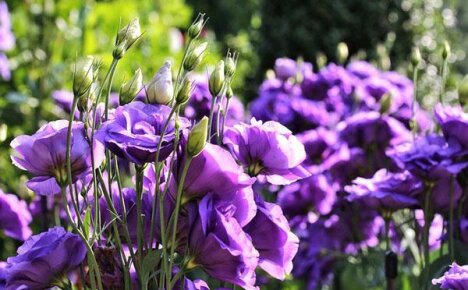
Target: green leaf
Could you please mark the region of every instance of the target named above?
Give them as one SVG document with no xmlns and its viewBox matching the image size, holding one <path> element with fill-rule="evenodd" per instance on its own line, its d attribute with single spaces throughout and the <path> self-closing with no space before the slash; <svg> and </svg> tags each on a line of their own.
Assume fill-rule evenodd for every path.
<svg viewBox="0 0 468 290">
<path fill-rule="evenodd" d="M 87 207 L 84 217 L 83 224 L 84 230 L 84 234 L 87 239 L 89 239 L 89 236 L 91 224 L 91 211 L 90 207 Z"/>
<path fill-rule="evenodd" d="M 149 250 L 145 256 L 142 261 L 142 268 L 141 270 L 143 279 L 147 280 L 150 275 L 159 263 L 160 262 L 161 252 L 160 250 Z"/>
</svg>

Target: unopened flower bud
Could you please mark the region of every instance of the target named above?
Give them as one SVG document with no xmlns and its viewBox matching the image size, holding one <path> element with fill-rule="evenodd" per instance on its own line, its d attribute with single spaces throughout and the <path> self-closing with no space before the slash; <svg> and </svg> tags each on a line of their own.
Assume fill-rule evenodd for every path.
<svg viewBox="0 0 468 290">
<path fill-rule="evenodd" d="M 213 71 L 210 76 L 209 83 L 209 88 L 210 92 L 212 95 L 214 97 L 219 95 L 222 89 L 225 75 L 224 74 L 224 61 L 220 60 Z"/>
<path fill-rule="evenodd" d="M 176 103 L 179 105 L 185 104 L 188 100 L 189 99 L 192 87 L 192 83 L 190 79 L 187 76 L 183 81 L 180 89 L 177 94 L 176 99 Z"/>
<path fill-rule="evenodd" d="M 125 50 L 128 50 L 138 39 L 141 35 L 141 31 L 140 27 L 139 18 L 134 18 L 128 25 L 121 29 L 117 35 L 116 42 L 116 47 L 120 45 L 124 42 L 125 42 L 124 46 Z"/>
<path fill-rule="evenodd" d="M 468 75 L 464 77 L 464 78 L 461 82 L 458 89 L 458 94 L 459 102 L 462 107 L 465 107 L 468 103 Z"/>
<path fill-rule="evenodd" d="M 186 58 L 183 64 L 184 69 L 187 71 L 191 71 L 195 69 L 197 65 L 202 61 L 203 55 L 207 48 L 207 42 L 202 42 L 194 47 L 188 51 Z"/>
<path fill-rule="evenodd" d="M 417 68 L 421 61 L 421 54 L 419 48 L 415 47 L 412 50 L 411 58 L 411 62 L 413 66 L 413 68 Z"/>
<path fill-rule="evenodd" d="M 392 95 L 389 93 L 385 93 L 380 100 L 380 113 L 383 114 L 387 113 L 389 110 L 391 106 L 392 100 Z"/>
<path fill-rule="evenodd" d="M 189 37 L 193 39 L 197 38 L 200 34 L 203 28 L 204 24 L 204 14 L 199 14 L 199 17 L 197 17 L 197 20 L 189 27 L 188 32 Z"/>
<path fill-rule="evenodd" d="M 187 152 L 190 157 L 195 157 L 203 151 L 204 145 L 205 147 L 207 137 L 208 119 L 205 115 L 197 124 L 193 127 L 188 136 L 187 147 Z"/>
<path fill-rule="evenodd" d="M 348 47 L 345 42 L 340 42 L 337 46 L 337 59 L 339 63 L 343 63 L 347 61 L 349 54 Z"/>
<path fill-rule="evenodd" d="M 119 45 L 116 45 L 114 49 L 112 54 L 114 59 L 121 59 L 124 55 L 126 51 L 127 47 L 127 43 L 124 39 Z"/>
<path fill-rule="evenodd" d="M 85 93 L 85 95 L 80 96 L 77 103 L 77 107 L 79 111 L 80 112 L 82 113 L 87 112 L 88 108 L 88 97 Z"/>
<path fill-rule="evenodd" d="M 324 53 L 320 52 L 319 52 L 316 57 L 316 60 L 318 68 L 319 69 L 324 68 L 327 63 L 328 60 L 326 55 Z"/>
<path fill-rule="evenodd" d="M 443 51 L 442 52 L 442 56 L 444 60 L 448 59 L 449 55 L 450 57 L 451 49 L 450 44 L 446 41 L 444 41 Z"/>
<path fill-rule="evenodd" d="M 136 69 L 134 76 L 128 81 L 121 86 L 119 95 L 120 105 L 124 105 L 129 103 L 132 102 L 136 95 L 138 94 L 142 87 L 142 80 L 143 78 L 142 73 L 140 69 L 138 69 L 137 71 Z"/>
<path fill-rule="evenodd" d="M 149 102 L 155 104 L 168 104 L 171 100 L 173 96 L 173 87 L 171 67 L 171 63 L 167 60 L 158 72 L 157 72 L 152 81 L 148 84 L 146 89 Z"/>
<path fill-rule="evenodd" d="M 225 66 L 225 71 L 226 77 L 230 78 L 231 77 L 233 76 L 235 72 L 236 66 L 234 59 L 232 57 L 228 56 L 226 59 Z"/>
<path fill-rule="evenodd" d="M 87 93 L 91 86 L 94 80 L 94 59 L 92 56 L 88 56 L 82 59 L 81 59 L 76 63 L 75 68 L 75 73 L 73 83 L 73 90 L 75 97 L 79 97 Z"/>
</svg>

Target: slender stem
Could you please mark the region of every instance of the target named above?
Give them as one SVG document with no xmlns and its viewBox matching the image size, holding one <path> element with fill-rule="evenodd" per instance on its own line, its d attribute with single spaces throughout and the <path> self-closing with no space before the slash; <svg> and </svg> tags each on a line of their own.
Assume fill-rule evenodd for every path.
<svg viewBox="0 0 468 290">
<path fill-rule="evenodd" d="M 207 142 L 210 142 L 211 137 L 212 125 L 213 121 L 214 109 L 216 101 L 218 98 L 218 96 L 213 96 L 212 98 L 210 110 L 208 125 L 207 134 Z"/>
<path fill-rule="evenodd" d="M 443 98 L 445 94 L 446 84 L 447 76 L 448 60 L 446 57 L 443 61 L 441 73 L 442 80 L 441 85 L 441 90 L 439 96 L 439 102 L 442 103 L 443 103 Z"/>
<path fill-rule="evenodd" d="M 174 217 L 172 229 L 171 234 L 172 236 L 170 246 L 171 246 L 169 260 L 169 270 L 171 270 L 173 266 L 174 260 L 174 255 L 176 247 L 176 235 L 178 224 L 178 217 L 182 200 L 182 196 L 185 180 L 192 158 L 185 154 L 187 157 L 185 162 L 183 168 L 178 185 L 177 190 L 176 202 L 174 211 L 171 215 Z M 167 281 L 168 290 L 171 290 L 170 279 L 170 274 L 169 277 L 169 281 Z"/>
<path fill-rule="evenodd" d="M 451 260 L 454 261 L 454 194 L 453 189 L 454 183 L 455 181 L 453 176 L 452 175 L 450 182 L 450 189 L 449 193 L 450 197 L 449 221 L 449 251 Z"/>
<path fill-rule="evenodd" d="M 119 60 L 114 58 L 111 64 L 109 76 L 109 80 L 107 84 L 107 88 L 105 92 L 106 93 L 105 96 L 105 120 L 108 120 L 109 100 L 110 91 L 111 89 L 113 80 L 115 73 L 116 68 Z M 94 118 L 94 122 L 96 121 Z"/>
<path fill-rule="evenodd" d="M 142 166 L 135 165 L 136 173 L 136 199 L 137 221 L 137 255 L 138 263 L 141 265 L 144 256 L 143 251 L 143 245 L 144 241 L 143 232 L 142 209 L 142 205 L 143 183 L 143 178 L 144 170 Z M 147 281 L 140 279 L 141 287 L 145 287 Z"/>
</svg>

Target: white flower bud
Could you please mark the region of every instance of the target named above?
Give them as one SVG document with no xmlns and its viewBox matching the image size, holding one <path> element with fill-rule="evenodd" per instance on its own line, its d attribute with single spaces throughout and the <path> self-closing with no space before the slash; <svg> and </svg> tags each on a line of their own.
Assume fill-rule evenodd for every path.
<svg viewBox="0 0 468 290">
<path fill-rule="evenodd" d="M 124 41 L 125 43 L 125 48 L 126 50 L 132 46 L 135 42 L 141 35 L 141 30 L 139 20 L 139 18 L 134 18 L 129 24 L 120 30 L 117 36 L 116 41 L 116 47 L 120 46 Z"/>
<path fill-rule="evenodd" d="M 183 64 L 185 70 L 187 71 L 191 71 L 195 69 L 197 65 L 202 61 L 203 55 L 207 48 L 207 42 L 203 42 L 190 49 L 190 50 L 187 54 L 186 58 Z"/>
<path fill-rule="evenodd" d="M 340 42 L 337 46 L 337 59 L 339 63 L 345 63 L 348 58 L 349 54 L 348 46 L 344 42 Z"/>
<path fill-rule="evenodd" d="M 94 80 L 94 56 L 87 56 L 79 60 L 75 65 L 75 73 L 73 83 L 73 90 L 75 97 L 79 97 L 87 93 L 91 86 Z"/>
<path fill-rule="evenodd" d="M 171 67 L 171 61 L 166 61 L 159 71 L 156 74 L 151 82 L 147 86 L 146 90 L 148 99 L 150 103 L 163 104 L 168 104 L 172 100 L 173 94 L 173 87 Z"/>
</svg>

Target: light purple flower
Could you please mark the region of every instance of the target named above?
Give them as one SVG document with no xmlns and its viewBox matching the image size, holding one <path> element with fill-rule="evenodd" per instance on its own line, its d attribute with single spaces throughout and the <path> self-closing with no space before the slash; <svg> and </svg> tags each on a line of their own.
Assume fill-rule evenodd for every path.
<svg viewBox="0 0 468 290">
<path fill-rule="evenodd" d="M 348 72 L 349 72 L 356 77 L 360 79 L 365 79 L 374 76 L 378 75 L 380 72 L 375 66 L 365 61 L 352 61 L 346 68 Z"/>
<path fill-rule="evenodd" d="M 7 51 L 13 48 L 15 42 L 15 38 L 11 30 L 11 22 L 7 4 L 3 1 L 1 1 L 0 4 L 0 51 Z"/>
<path fill-rule="evenodd" d="M 413 176 L 410 172 L 406 171 L 399 173 L 393 173 L 389 172 L 385 169 L 381 169 L 375 173 L 373 177 L 368 179 L 359 177 L 353 181 L 353 185 L 345 186 L 345 191 L 350 194 L 346 198 L 351 201 L 358 201 L 362 202 L 368 207 L 379 210 L 380 209 L 394 210 L 414 207 L 419 205 L 418 195 L 422 192 L 423 186 L 422 182 Z"/>
<path fill-rule="evenodd" d="M 288 222 L 279 206 L 275 204 L 263 201 L 260 196 L 256 196 L 256 200 L 258 208 L 257 213 L 253 220 L 244 227 L 244 231 L 248 233 L 252 239 L 252 243 L 258 251 L 260 255 L 258 264 L 262 269 L 275 278 L 282 280 L 292 271 L 293 265 L 292 261 L 298 250 L 299 242 L 298 237 L 291 232 Z"/>
<path fill-rule="evenodd" d="M 10 143 L 15 152 L 12 156 L 13 163 L 21 169 L 29 171 L 34 177 L 25 184 L 38 195 L 48 195 L 60 193 L 60 186 L 67 185 L 66 160 L 66 149 L 67 141 L 68 121 L 60 120 L 43 125 L 33 136 L 23 135 L 17 137 Z M 72 122 L 71 160 L 72 182 L 74 182 L 90 173 L 92 169 L 91 150 L 88 139 L 86 135 L 83 123 L 79 122 Z M 99 167 L 104 158 L 104 148 L 102 144 L 95 140 L 93 146 L 95 166 Z"/>
<path fill-rule="evenodd" d="M 39 290 L 46 289 L 52 286 L 52 283 L 61 278 L 80 265 L 86 256 L 86 248 L 81 238 L 77 235 L 67 232 L 62 227 L 55 227 L 46 232 L 30 237 L 22 246 L 18 248 L 17 256 L 8 258 L 6 272 L 6 290 L 23 289 Z"/>
<path fill-rule="evenodd" d="M 298 71 L 298 67 L 297 66 L 296 61 L 293 60 L 289 58 L 277 58 L 275 62 L 274 68 L 277 78 L 281 79 L 282 80 L 286 80 L 289 78 L 294 78 L 296 75 Z"/>
<path fill-rule="evenodd" d="M 191 203 L 189 210 L 189 220 L 193 221 L 190 225 L 190 231 L 187 242 L 188 254 L 192 259 L 190 263 L 191 266 L 199 266 L 211 276 L 216 279 L 232 283 L 247 289 L 255 289 L 255 270 L 258 264 L 259 252 L 254 248 L 250 236 L 244 232 L 242 228 L 234 217 L 234 208 L 227 204 L 219 204 L 215 203 L 211 195 L 207 195 L 197 204 Z"/>
<path fill-rule="evenodd" d="M 28 225 L 32 222 L 32 218 L 27 205 L 25 201 L 18 199 L 17 195 L 11 194 L 6 194 L 0 188 L 0 229 L 3 230 L 6 236 L 19 240 L 25 240 L 31 236 L 32 232 Z"/>
<path fill-rule="evenodd" d="M 244 166 L 251 176 L 264 175 L 269 183 L 279 185 L 288 184 L 306 177 L 311 174 L 300 164 L 306 159 L 304 147 L 296 137 L 287 128 L 276 122 L 271 121 L 263 123 L 252 119 L 250 124 L 241 124 L 227 129 L 225 133 L 224 142 L 229 148 L 237 160 Z"/>
<path fill-rule="evenodd" d="M 437 104 L 434 109 L 434 115 L 437 121 L 440 125 L 445 136 L 448 140 L 453 139 L 460 143 L 465 149 L 468 149 L 468 113 L 464 112 L 460 106 L 444 106 L 441 104 Z"/>
<path fill-rule="evenodd" d="M 135 101 L 117 108 L 112 119 L 104 123 L 97 134 L 97 137 L 104 142 L 106 147 L 118 156 L 136 164 L 141 165 L 155 161 L 157 148 L 164 125 L 169 116 L 171 110 L 169 106 L 159 105 L 145 104 L 141 102 Z M 164 135 L 159 158 L 160 161 L 166 159 L 173 150 L 173 141 L 176 135 L 180 133 L 176 131 L 174 120 L 171 120 Z M 189 126 L 189 121 L 184 118 L 179 118 L 181 131 Z"/>
<path fill-rule="evenodd" d="M 435 285 L 440 284 L 441 289 L 464 290 L 468 290 L 468 265 L 460 266 L 454 262 L 450 267 L 450 269 L 446 272 L 445 272 L 443 276 L 437 279 L 432 279 L 432 284 Z"/>
</svg>

